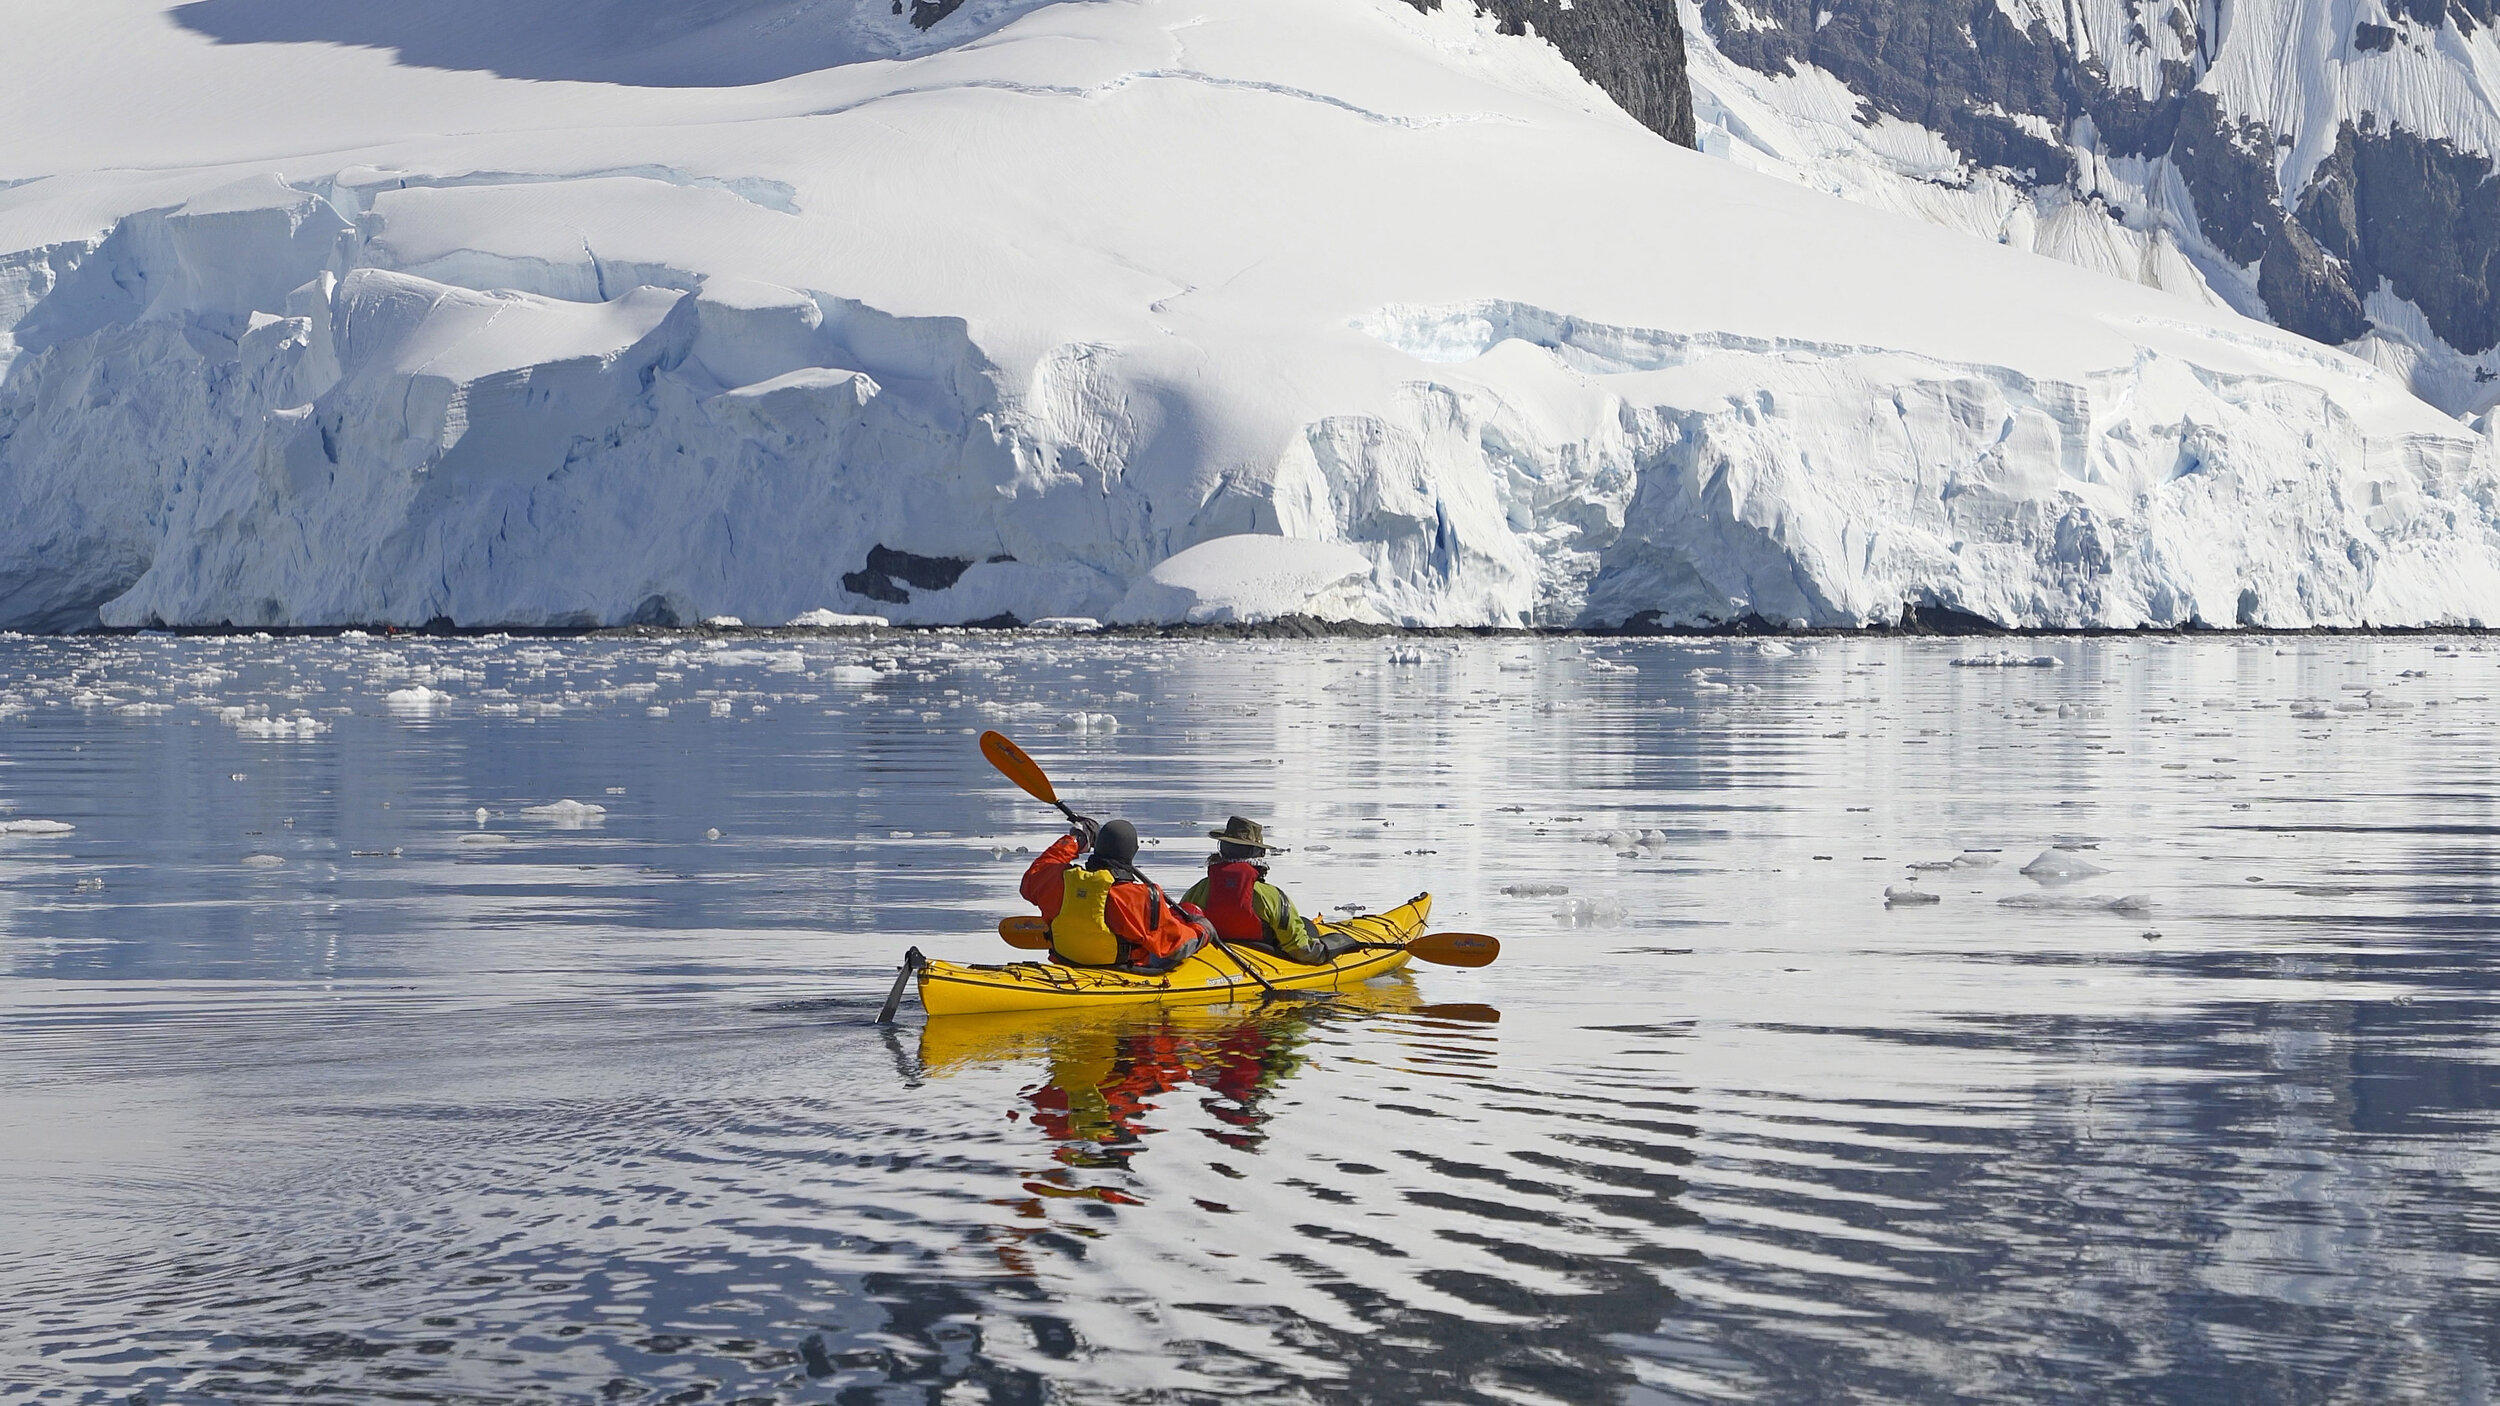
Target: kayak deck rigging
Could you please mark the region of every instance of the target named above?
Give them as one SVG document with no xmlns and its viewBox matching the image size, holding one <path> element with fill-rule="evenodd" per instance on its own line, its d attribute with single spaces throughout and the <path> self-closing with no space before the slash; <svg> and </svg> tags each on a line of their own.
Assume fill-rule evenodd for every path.
<svg viewBox="0 0 2500 1406">
<path fill-rule="evenodd" d="M 1262 947 L 1237 943 L 1206 947 L 1165 972 L 1152 973 L 1034 961 L 999 964 L 971 964 L 927 959 L 916 973 L 922 1004 L 931 1016 L 1151 1003 L 1214 1004 L 1262 998 L 1271 990 L 1323 990 L 1355 984 L 1398 970 L 1410 960 L 1406 945 L 1422 934 L 1431 909 L 1431 895 L 1422 894 L 1386 912 L 1316 925 L 1325 933 L 1347 935 L 1364 944 L 1320 964 L 1304 965 Z"/>
</svg>

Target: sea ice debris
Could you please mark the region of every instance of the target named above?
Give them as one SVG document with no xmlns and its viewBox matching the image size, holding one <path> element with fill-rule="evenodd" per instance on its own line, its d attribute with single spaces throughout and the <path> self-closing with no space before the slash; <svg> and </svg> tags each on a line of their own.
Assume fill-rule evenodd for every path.
<svg viewBox="0 0 2500 1406">
<path fill-rule="evenodd" d="M 1993 654 L 1961 657 L 1951 661 L 1953 667 L 1968 668 L 2056 668 L 2062 666 L 2062 660 L 2054 656 L 2046 655 L 2025 656 L 2006 651 L 1999 651 Z"/>
<path fill-rule="evenodd" d="M 0 836 L 32 836 L 65 834 L 73 831 L 76 827 L 69 823 L 43 819 L 16 819 L 12 820 L 0 820 Z"/>
<path fill-rule="evenodd" d="M 2069 883 L 2110 872 L 2086 860 L 2074 852 L 2053 848 L 2045 850 L 2018 872 L 2041 883 L 2054 884 Z"/>
</svg>

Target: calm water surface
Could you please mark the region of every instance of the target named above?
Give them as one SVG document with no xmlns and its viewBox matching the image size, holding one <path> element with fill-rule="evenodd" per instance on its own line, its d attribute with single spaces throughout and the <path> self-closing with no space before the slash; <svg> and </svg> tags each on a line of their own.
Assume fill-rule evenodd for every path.
<svg viewBox="0 0 2500 1406">
<path fill-rule="evenodd" d="M 2062 667 L 1956 668 L 1994 643 L 1869 641 L 1230 644 L 917 635 L 866 641 L 1 641 L 0 884 L 0 1401 L 1040 1401 L 2489 1400 L 2500 1351 L 2500 1078 L 2494 1075 L 2500 658 L 2476 640 L 2035 641 Z M 1435 927 L 1499 933 L 1506 955 L 1480 972 L 1424 967 L 1323 1004 L 1054 1020 L 870 1023 L 902 949 L 993 961 L 1020 867 L 1055 827 L 980 762 L 974 731 L 1016 735 L 1078 801 L 1156 836 L 1147 867 L 1180 885 L 1228 813 L 1259 817 L 1290 847 L 1276 873 L 1308 908 L 1439 895 Z"/>
</svg>

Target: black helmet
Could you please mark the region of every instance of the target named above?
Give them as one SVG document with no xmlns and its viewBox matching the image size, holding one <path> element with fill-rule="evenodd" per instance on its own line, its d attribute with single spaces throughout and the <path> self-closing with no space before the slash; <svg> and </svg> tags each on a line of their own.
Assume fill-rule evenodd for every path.
<svg viewBox="0 0 2500 1406">
<path fill-rule="evenodd" d="M 1092 855 L 1096 868 L 1133 866 L 1139 847 L 1139 836 L 1133 824 L 1123 819 L 1116 819 L 1102 826 L 1094 841 Z"/>
</svg>

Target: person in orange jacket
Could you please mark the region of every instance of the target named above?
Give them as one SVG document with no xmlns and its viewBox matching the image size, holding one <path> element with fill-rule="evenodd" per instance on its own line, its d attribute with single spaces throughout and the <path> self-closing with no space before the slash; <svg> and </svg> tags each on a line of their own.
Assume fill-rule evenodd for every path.
<svg viewBox="0 0 2500 1406">
<path fill-rule="evenodd" d="M 1134 825 L 1118 819 L 1096 829 L 1092 821 L 1080 818 L 1071 830 L 1037 857 L 1024 876 L 1020 892 L 1040 909 L 1049 924 L 1054 958 L 1067 965 L 1118 966 L 1144 970 L 1166 970 L 1206 943 L 1210 929 L 1134 868 L 1139 841 Z M 1085 863 L 1076 863 L 1079 854 L 1091 851 Z"/>
</svg>

